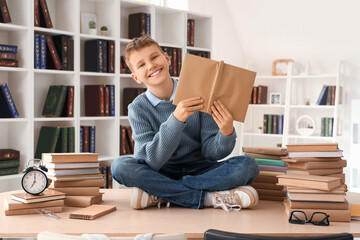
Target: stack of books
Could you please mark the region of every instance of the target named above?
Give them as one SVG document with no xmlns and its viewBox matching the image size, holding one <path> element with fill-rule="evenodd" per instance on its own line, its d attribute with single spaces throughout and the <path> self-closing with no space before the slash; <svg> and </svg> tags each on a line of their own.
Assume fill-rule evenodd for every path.
<svg viewBox="0 0 360 240">
<path fill-rule="evenodd" d="M 340 178 L 336 177 L 320 176 L 300 174 L 287 174 L 278 176 L 278 184 L 287 187 L 287 197 L 284 201 L 285 211 L 288 217 L 289 217 L 292 211 L 303 211 L 309 220 L 314 212 L 323 212 L 329 215 L 329 222 L 343 222 L 350 221 L 350 209 L 349 204 L 345 198 L 346 186 L 342 183 Z"/>
<path fill-rule="evenodd" d="M 45 213 L 45 211 L 50 211 L 54 213 L 62 212 L 64 204 L 65 193 L 48 189 L 46 189 L 42 194 L 38 195 L 34 195 L 28 194 L 23 191 L 18 191 L 12 192 L 4 196 L 4 208 L 6 216 L 16 215 L 35 214 Z"/>
<path fill-rule="evenodd" d="M 16 150 L 12 149 L 0 149 L 0 176 L 13 174 L 17 174 L 19 170 L 20 162 L 20 152 Z"/>
<path fill-rule="evenodd" d="M 100 174 L 99 167 L 98 154 L 92 153 L 43 153 L 42 159 L 46 167 L 48 168 L 47 177 L 53 181 L 48 188 L 54 190 L 66 193 L 65 206 L 80 207 L 86 207 L 96 203 L 102 202 L 102 195 L 99 191 L 99 188 L 105 185 L 105 181 L 102 174 Z"/>
<path fill-rule="evenodd" d="M 0 66 L 11 67 L 18 67 L 18 62 L 17 57 L 18 47 L 14 45 L 4 44 L 0 44 Z"/>
<path fill-rule="evenodd" d="M 286 195 L 285 187 L 277 185 L 278 180 L 277 177 L 278 175 L 282 175 L 286 173 L 286 163 L 281 160 L 282 157 L 286 157 L 287 153 L 286 148 L 276 147 L 243 147 L 243 151 L 245 155 L 251 156 L 255 158 L 259 165 L 260 171 L 259 175 L 255 179 L 251 185 L 256 189 L 259 195 L 259 200 L 264 200 L 283 201 Z"/>
<path fill-rule="evenodd" d="M 287 145 L 288 157 L 281 159 L 288 164 L 287 173 L 291 173 L 307 175 L 314 175 L 325 176 L 338 177 L 342 179 L 342 183 L 345 184 L 345 175 L 343 172 L 343 168 L 346 167 L 346 160 L 342 160 L 343 153 L 338 147 L 338 143 L 311 143 L 307 144 L 293 144 Z"/>
</svg>

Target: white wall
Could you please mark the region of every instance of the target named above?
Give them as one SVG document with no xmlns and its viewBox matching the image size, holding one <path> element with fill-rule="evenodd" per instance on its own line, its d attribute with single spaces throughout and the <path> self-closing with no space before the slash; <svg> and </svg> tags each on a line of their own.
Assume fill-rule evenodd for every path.
<svg viewBox="0 0 360 240">
<path fill-rule="evenodd" d="M 360 1 L 356 0 L 260 0 L 189 0 L 189 10 L 205 13 L 213 16 L 213 59 L 222 59 L 229 63 L 240 66 L 248 66 L 259 74 L 270 75 L 273 60 L 281 58 L 292 58 L 301 68 L 309 60 L 312 73 L 335 72 L 338 60 L 345 60 L 348 64 L 346 69 L 347 75 L 345 90 L 345 111 L 346 117 L 344 127 L 344 134 L 339 146 L 344 150 L 345 157 L 349 156 L 350 107 L 351 99 L 360 98 Z"/>
</svg>

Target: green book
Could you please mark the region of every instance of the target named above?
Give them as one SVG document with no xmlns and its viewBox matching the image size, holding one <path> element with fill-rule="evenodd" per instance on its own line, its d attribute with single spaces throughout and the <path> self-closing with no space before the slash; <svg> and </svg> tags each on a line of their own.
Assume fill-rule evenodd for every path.
<svg viewBox="0 0 360 240">
<path fill-rule="evenodd" d="M 61 117 L 62 112 L 64 105 L 67 93 L 67 86 L 61 85 L 51 85 L 49 88 L 45 102 L 43 110 L 42 115 L 49 117 Z"/>
<path fill-rule="evenodd" d="M 68 152 L 68 128 L 66 127 L 61 127 L 61 132 L 60 130 L 61 136 L 61 142 L 60 140 L 61 146 L 61 153 L 65 153 Z"/>
<path fill-rule="evenodd" d="M 18 167 L 15 167 L 11 168 L 6 168 L 0 169 L 0 176 L 15 174 L 18 174 L 19 170 Z"/>
<path fill-rule="evenodd" d="M 0 169 L 6 168 L 10 168 L 19 167 L 20 165 L 20 160 L 18 159 L 15 159 L 11 160 L 6 160 L 0 161 Z"/>
<path fill-rule="evenodd" d="M 43 126 L 44 127 L 41 127 L 34 158 L 41 159 L 42 153 L 54 153 L 60 134 L 60 127 L 53 127 Z"/>
<path fill-rule="evenodd" d="M 259 163 L 257 164 L 262 165 L 279 166 L 286 166 L 286 163 L 280 160 L 270 159 L 255 158 L 255 160 Z"/>
<path fill-rule="evenodd" d="M 68 152 L 72 153 L 75 152 L 75 128 L 73 127 L 68 127 Z"/>
</svg>

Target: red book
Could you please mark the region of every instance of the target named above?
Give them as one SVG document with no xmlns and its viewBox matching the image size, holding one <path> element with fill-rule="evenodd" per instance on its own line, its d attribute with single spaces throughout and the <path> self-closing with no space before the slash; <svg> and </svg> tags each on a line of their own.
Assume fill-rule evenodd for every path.
<svg viewBox="0 0 360 240">
<path fill-rule="evenodd" d="M 0 8 L 1 12 L 0 17 L 1 22 L 6 23 L 10 23 L 11 21 L 11 20 L 8 7 L 6 1 L 7 0 L 0 0 Z"/>
<path fill-rule="evenodd" d="M 85 116 L 103 116 L 105 115 L 104 92 L 104 85 L 85 85 Z"/>
<path fill-rule="evenodd" d="M 61 70 L 62 68 L 60 59 L 57 51 L 54 44 L 52 37 L 50 35 L 46 35 L 45 37 L 47 44 L 49 52 L 57 70 Z M 49 64 L 48 66 L 50 66 Z"/>
<path fill-rule="evenodd" d="M 39 0 L 40 2 L 40 9 L 41 13 L 38 15 L 42 14 L 42 17 L 44 18 L 40 18 L 40 26 L 48 28 L 53 28 L 52 22 L 50 16 L 50 15 L 46 1 L 47 0 Z"/>
<path fill-rule="evenodd" d="M 89 152 L 90 150 L 90 130 L 89 132 L 90 127 L 88 126 L 82 126 L 83 130 L 83 145 L 84 149 L 83 152 Z"/>
</svg>

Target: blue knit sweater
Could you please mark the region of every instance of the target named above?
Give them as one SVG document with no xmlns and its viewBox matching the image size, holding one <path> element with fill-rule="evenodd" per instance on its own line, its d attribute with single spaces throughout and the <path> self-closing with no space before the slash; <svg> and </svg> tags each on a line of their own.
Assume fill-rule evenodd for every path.
<svg viewBox="0 0 360 240">
<path fill-rule="evenodd" d="M 128 107 L 129 119 L 133 132 L 132 137 L 135 142 L 135 158 L 140 159 L 144 159 L 151 168 L 157 171 L 165 164 L 196 164 L 208 160 L 215 161 L 224 158 L 231 153 L 235 145 L 236 137 L 235 129 L 231 136 L 225 136 L 220 132 L 218 127 L 210 114 L 197 111 L 187 119 L 185 123 L 178 121 L 172 114 L 176 107 L 171 101 L 163 101 L 154 107 L 150 102 L 145 93 L 143 93 L 136 98 Z"/>
</svg>

